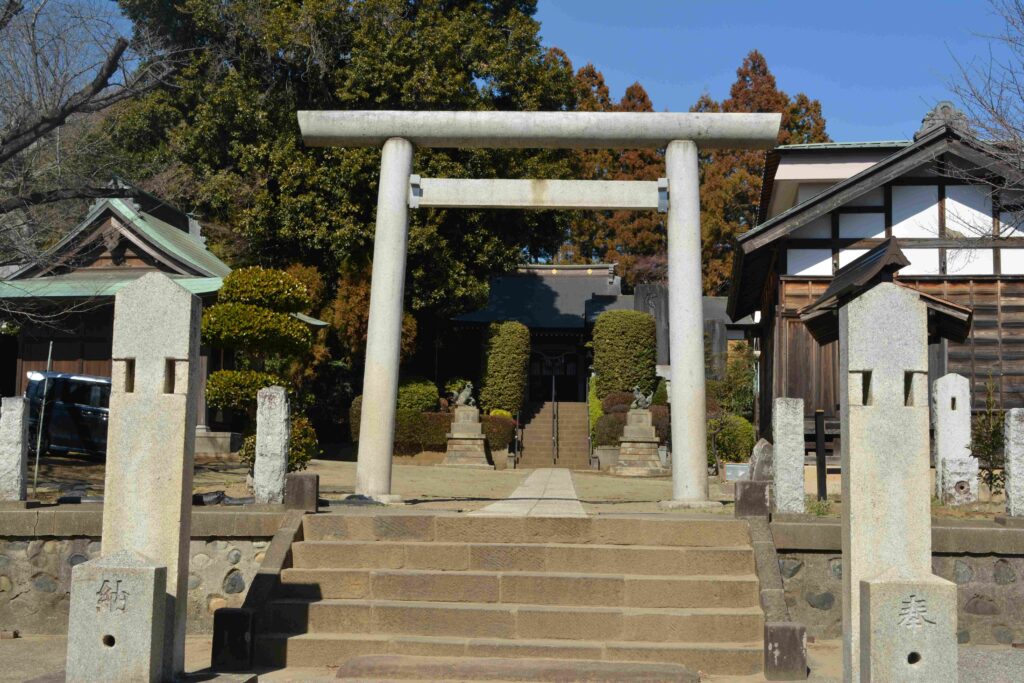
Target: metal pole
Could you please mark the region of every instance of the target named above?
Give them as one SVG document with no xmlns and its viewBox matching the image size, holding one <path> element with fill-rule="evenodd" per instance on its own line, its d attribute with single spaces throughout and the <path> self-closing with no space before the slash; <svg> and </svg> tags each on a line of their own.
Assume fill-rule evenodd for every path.
<svg viewBox="0 0 1024 683">
<path fill-rule="evenodd" d="M 49 374 L 52 370 L 52 359 L 53 343 L 52 339 L 49 343 L 46 373 L 44 377 L 43 389 L 40 401 L 40 414 L 37 426 L 37 440 L 35 452 L 35 456 L 33 480 L 33 498 L 38 500 L 37 489 L 38 477 L 40 453 L 42 438 L 45 423 L 46 405 L 46 401 L 48 389 Z"/>
<path fill-rule="evenodd" d="M 815 436 L 816 458 L 817 490 L 817 500 L 822 501 L 827 500 L 827 476 L 825 450 L 825 431 L 824 410 L 820 409 L 816 409 L 815 414 Z"/>
</svg>

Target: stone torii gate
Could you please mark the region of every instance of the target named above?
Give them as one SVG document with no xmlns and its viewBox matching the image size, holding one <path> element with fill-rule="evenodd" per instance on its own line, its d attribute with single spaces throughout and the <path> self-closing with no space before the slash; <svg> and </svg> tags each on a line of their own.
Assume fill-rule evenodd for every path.
<svg viewBox="0 0 1024 683">
<path fill-rule="evenodd" d="M 395 421 L 408 230 L 408 208 L 433 207 L 667 211 L 673 462 L 673 507 L 697 507 L 708 503 L 707 478 L 698 147 L 734 149 L 770 148 L 776 143 L 781 114 L 533 112 L 354 111 L 299 111 L 298 120 L 303 139 L 309 146 L 382 147 L 356 485 L 356 492 L 385 502 L 398 500 L 391 493 L 392 446 Z M 658 181 L 490 180 L 421 178 L 412 174 L 412 159 L 415 146 L 449 148 L 666 148 L 666 177 Z"/>
</svg>

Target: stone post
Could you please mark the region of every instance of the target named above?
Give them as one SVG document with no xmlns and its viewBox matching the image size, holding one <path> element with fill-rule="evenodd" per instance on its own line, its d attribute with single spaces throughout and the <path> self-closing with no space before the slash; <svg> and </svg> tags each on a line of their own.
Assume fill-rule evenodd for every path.
<svg viewBox="0 0 1024 683">
<path fill-rule="evenodd" d="M 950 373 L 936 380 L 933 385 L 932 408 L 934 417 L 935 451 L 935 489 L 937 497 L 944 503 L 964 504 L 977 501 L 977 460 L 971 456 L 971 419 L 970 384 L 967 378 L 955 373 Z M 947 470 L 950 475 L 947 481 Z"/>
<path fill-rule="evenodd" d="M 392 455 L 396 408 L 408 230 L 408 206 L 409 178 L 412 167 L 413 145 L 403 138 L 390 138 L 384 144 L 382 151 L 375 234 L 367 339 L 355 493 L 385 501 L 396 499 L 391 494 Z"/>
<path fill-rule="evenodd" d="M 72 570 L 70 616 L 67 642 L 66 683 L 91 683 L 102 681 L 157 682 L 171 679 L 162 677 L 164 649 L 165 610 L 168 606 L 166 586 L 166 569 L 135 553 L 125 550 L 75 566 Z"/>
<path fill-rule="evenodd" d="M 666 174 L 669 185 L 669 204 L 667 222 L 669 285 L 669 320 L 670 356 L 672 365 L 671 398 L 671 425 L 673 499 L 668 507 L 708 506 L 708 497 L 702 284 L 700 204 L 697 145 L 690 140 L 674 140 L 668 144 L 666 151 Z"/>
<path fill-rule="evenodd" d="M 782 513 L 804 514 L 805 510 L 804 475 L 805 445 L 804 422 L 804 401 L 800 398 L 789 398 L 779 397 L 774 400 L 772 416 L 773 447 L 773 472 L 775 511 Z"/>
<path fill-rule="evenodd" d="M 615 466 L 609 469 L 610 473 L 621 476 L 646 477 L 664 476 L 669 474 L 668 469 L 663 467 L 658 453 L 659 441 L 649 408 L 632 408 L 627 414 L 627 421 L 620 439 L 618 460 Z"/>
<path fill-rule="evenodd" d="M 115 297 L 112 351 L 112 381 L 105 475 L 102 551 L 105 557 L 124 550 L 139 554 L 155 564 L 166 567 L 166 599 L 163 658 L 164 680 L 169 680 L 183 671 L 195 431 L 199 365 L 198 360 L 201 301 L 162 273 L 150 273 L 121 289 Z"/>
<path fill-rule="evenodd" d="M 257 396 L 257 422 L 253 484 L 256 504 L 277 504 L 283 502 L 288 462 L 290 435 L 290 407 L 286 390 L 278 385 L 260 389 Z"/>
<path fill-rule="evenodd" d="M 4 397 L 0 409 L 0 503 L 25 501 L 27 493 L 28 411 L 28 400 L 22 397 Z"/>
<path fill-rule="evenodd" d="M 1011 517 L 1024 517 L 1024 409 L 1016 408 L 1006 411 L 1004 427 L 1004 457 L 1006 514 Z"/>
<path fill-rule="evenodd" d="M 927 308 L 916 291 L 891 283 L 880 283 L 839 308 L 839 363 L 842 445 L 843 656 L 845 681 L 956 681 L 956 585 L 932 575 L 930 494 Z M 780 467 L 776 444 L 775 467 Z"/>
</svg>

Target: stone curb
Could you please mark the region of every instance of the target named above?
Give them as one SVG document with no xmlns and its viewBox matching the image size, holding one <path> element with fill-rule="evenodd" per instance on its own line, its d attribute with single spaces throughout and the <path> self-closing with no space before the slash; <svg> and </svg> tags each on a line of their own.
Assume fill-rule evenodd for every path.
<svg viewBox="0 0 1024 683">
<path fill-rule="evenodd" d="M 944 520 L 932 520 L 933 553 L 970 553 L 1014 555 L 1024 555 L 1024 528 L 1005 527 L 989 520 L 964 520 L 970 524 L 943 525 Z M 778 551 L 818 550 L 838 553 L 841 549 L 841 525 L 839 520 L 824 520 L 819 518 L 788 515 L 781 519 L 777 514 L 769 525 Z"/>
<path fill-rule="evenodd" d="M 103 507 L 100 503 L 99 504 L 66 505 L 22 510 L 0 510 L 0 538 L 83 537 L 101 538 Z M 278 511 L 248 511 L 229 508 L 217 511 L 193 507 L 191 538 L 248 538 L 273 537 L 280 527 L 286 514 L 283 508 Z"/>
</svg>

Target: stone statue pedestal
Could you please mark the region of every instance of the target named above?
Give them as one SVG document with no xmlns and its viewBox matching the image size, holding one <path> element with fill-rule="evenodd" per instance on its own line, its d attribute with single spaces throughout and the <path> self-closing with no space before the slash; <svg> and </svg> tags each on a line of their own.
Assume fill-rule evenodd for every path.
<svg viewBox="0 0 1024 683">
<path fill-rule="evenodd" d="M 646 477 L 667 476 L 671 474 L 671 470 L 662 466 L 658 453 L 659 442 L 652 420 L 652 415 L 649 409 L 631 409 L 627 415 L 627 423 L 620 441 L 618 462 L 608 472 L 620 476 Z"/>
<path fill-rule="evenodd" d="M 488 461 L 486 454 L 486 438 L 482 432 L 479 416 L 479 409 L 472 406 L 457 406 L 454 410 L 454 415 L 451 433 L 447 434 L 447 447 L 446 456 L 440 465 L 469 468 L 484 469 L 495 469 Z"/>
</svg>

